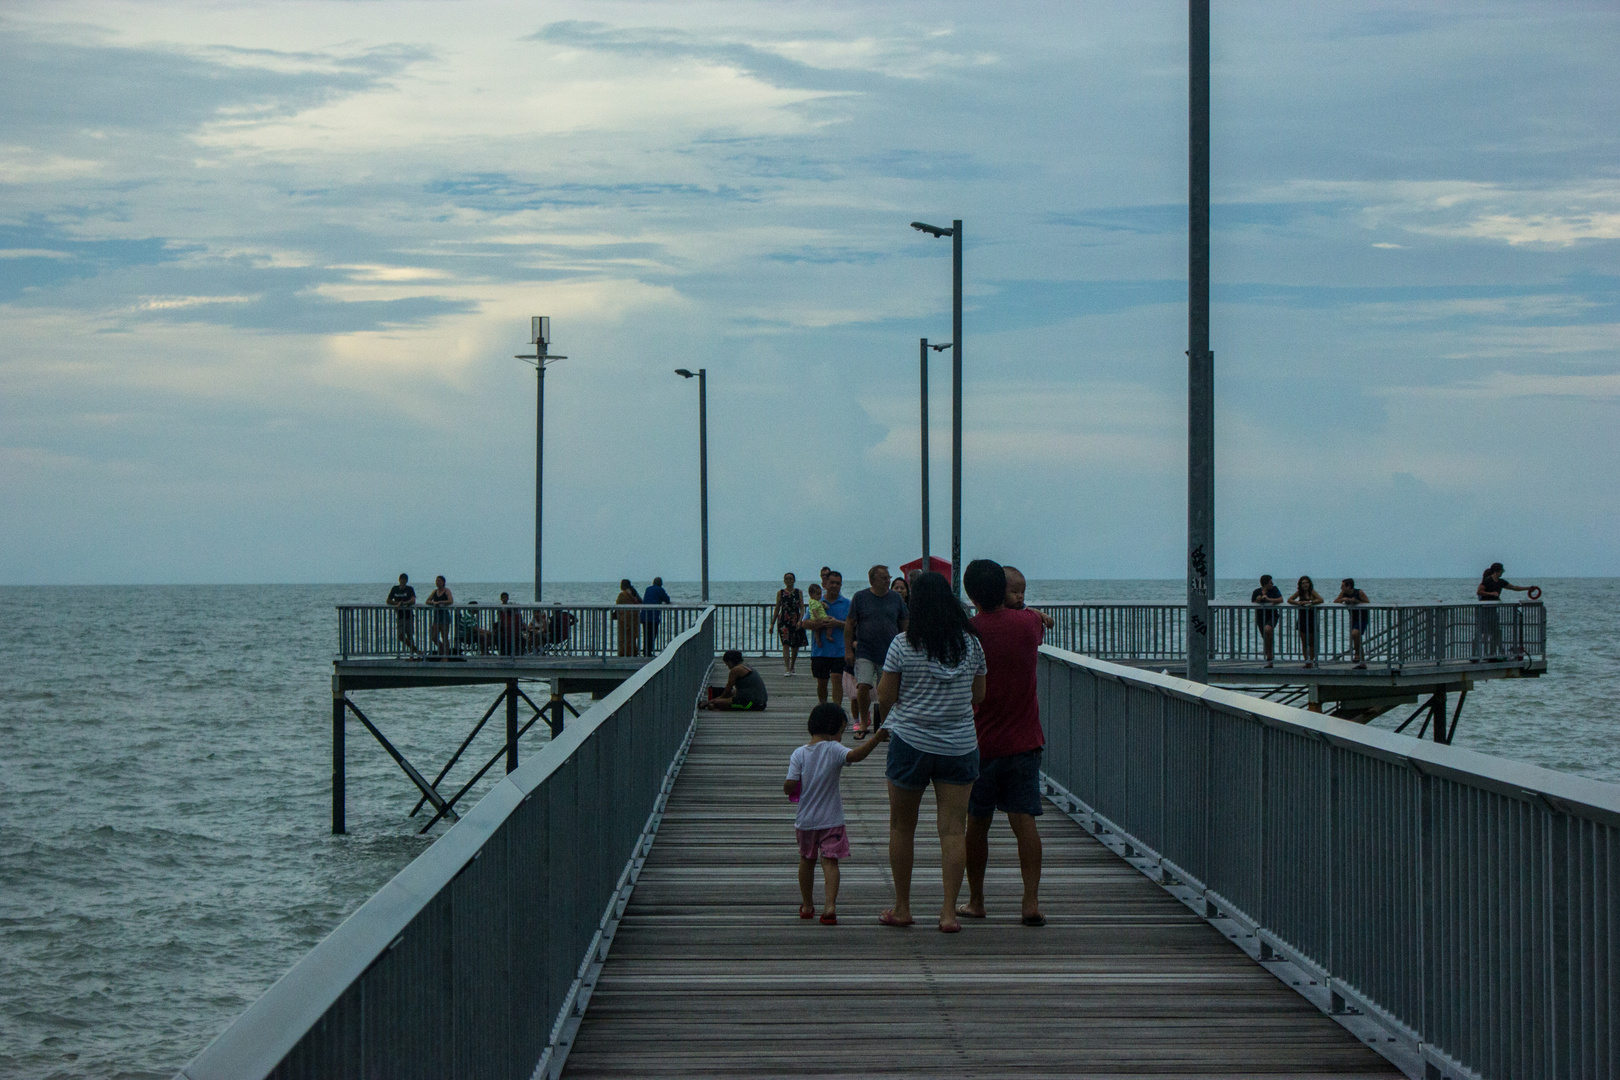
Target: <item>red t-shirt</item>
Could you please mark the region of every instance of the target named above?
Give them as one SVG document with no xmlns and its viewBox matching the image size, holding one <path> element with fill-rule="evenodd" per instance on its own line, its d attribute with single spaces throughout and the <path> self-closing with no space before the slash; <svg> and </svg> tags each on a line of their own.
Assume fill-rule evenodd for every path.
<svg viewBox="0 0 1620 1080">
<path fill-rule="evenodd" d="M 981 759 L 992 759 L 1027 752 L 1044 746 L 1044 736 L 1039 717 L 1036 676 L 1038 649 L 1044 638 L 1044 624 L 1036 611 L 1004 608 L 974 616 L 971 621 L 980 638 L 986 661 L 986 695 L 974 713 Z"/>
</svg>

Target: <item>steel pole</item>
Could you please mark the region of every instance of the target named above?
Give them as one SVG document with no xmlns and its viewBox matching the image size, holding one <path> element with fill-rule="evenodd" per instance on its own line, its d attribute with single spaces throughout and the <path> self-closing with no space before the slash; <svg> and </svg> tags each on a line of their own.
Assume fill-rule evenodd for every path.
<svg viewBox="0 0 1620 1080">
<path fill-rule="evenodd" d="M 707 477 L 706 398 L 706 369 L 699 368 L 700 422 L 700 492 L 702 601 L 709 602 L 709 555 Z"/>
<path fill-rule="evenodd" d="M 1189 201 L 1188 496 L 1187 591 L 1187 679 L 1207 684 L 1210 647 L 1209 605 L 1215 582 L 1214 545 L 1214 466 L 1213 355 L 1209 348 L 1210 188 L 1210 0 L 1189 0 Z"/>
<path fill-rule="evenodd" d="M 952 512 L 951 569 L 953 593 L 961 600 L 962 448 L 963 374 L 962 349 L 962 282 L 963 222 L 955 218 L 952 229 L 953 249 L 953 344 L 952 463 Z"/>
<path fill-rule="evenodd" d="M 334 677 L 331 718 L 332 732 L 331 765 L 331 831 L 335 836 L 346 832 L 346 697 Z"/>
<path fill-rule="evenodd" d="M 930 533 L 930 502 L 928 388 L 928 339 L 921 337 L 919 354 L 920 394 L 921 527 L 921 539 L 923 571 L 927 572 L 931 568 Z"/>
<path fill-rule="evenodd" d="M 546 346 L 537 344 L 535 348 L 535 367 L 537 373 L 535 399 L 535 603 L 539 602 L 539 524 L 544 504 L 544 477 L 546 473 Z"/>
</svg>

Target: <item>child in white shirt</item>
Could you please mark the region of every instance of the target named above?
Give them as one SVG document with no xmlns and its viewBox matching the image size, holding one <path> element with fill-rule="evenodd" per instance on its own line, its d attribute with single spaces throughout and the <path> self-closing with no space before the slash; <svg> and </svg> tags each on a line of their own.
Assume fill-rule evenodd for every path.
<svg viewBox="0 0 1620 1080">
<path fill-rule="evenodd" d="M 838 704 L 821 703 L 812 710 L 807 724 L 812 740 L 792 753 L 783 792 L 799 804 L 795 825 L 800 854 L 799 881 L 801 892 L 800 919 L 814 918 L 813 887 L 815 867 L 818 857 L 823 869 L 826 903 L 819 922 L 829 925 L 836 925 L 836 901 L 839 885 L 838 859 L 850 857 L 840 791 L 840 776 L 843 766 L 864 760 L 887 735 L 886 731 L 850 750 L 841 743 L 842 733 L 848 722 L 848 715 Z"/>
</svg>

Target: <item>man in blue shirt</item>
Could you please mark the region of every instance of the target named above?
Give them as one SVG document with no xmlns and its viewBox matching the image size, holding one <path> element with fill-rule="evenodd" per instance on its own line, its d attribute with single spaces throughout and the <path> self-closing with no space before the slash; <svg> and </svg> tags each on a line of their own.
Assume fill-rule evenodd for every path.
<svg viewBox="0 0 1620 1080">
<path fill-rule="evenodd" d="M 832 702 L 841 705 L 843 700 L 842 676 L 846 668 L 844 627 L 850 608 L 850 600 L 841 595 L 842 575 L 837 570 L 826 573 L 823 601 L 828 611 L 825 618 L 804 620 L 801 625 L 808 631 L 825 630 L 824 634 L 813 636 L 811 653 L 812 673 L 816 679 L 818 699 L 825 704 L 829 699 L 829 679 L 832 685 Z"/>
<path fill-rule="evenodd" d="M 655 655 L 655 646 L 661 619 L 661 612 L 644 608 L 640 614 L 643 633 L 643 654 L 649 657 Z M 666 605 L 671 604 L 671 598 L 663 586 L 661 577 L 654 577 L 652 584 L 643 594 L 642 603 L 649 605 L 659 604 Z"/>
</svg>

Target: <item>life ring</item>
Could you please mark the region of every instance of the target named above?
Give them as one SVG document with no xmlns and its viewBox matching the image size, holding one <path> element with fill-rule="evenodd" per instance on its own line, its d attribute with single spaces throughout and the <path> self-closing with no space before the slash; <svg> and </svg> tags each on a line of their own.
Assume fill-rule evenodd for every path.
<svg viewBox="0 0 1620 1080">
<path fill-rule="evenodd" d="M 1530 586 L 1527 591 L 1527 598 L 1532 601 L 1540 600 L 1542 592 L 1539 586 Z"/>
</svg>

